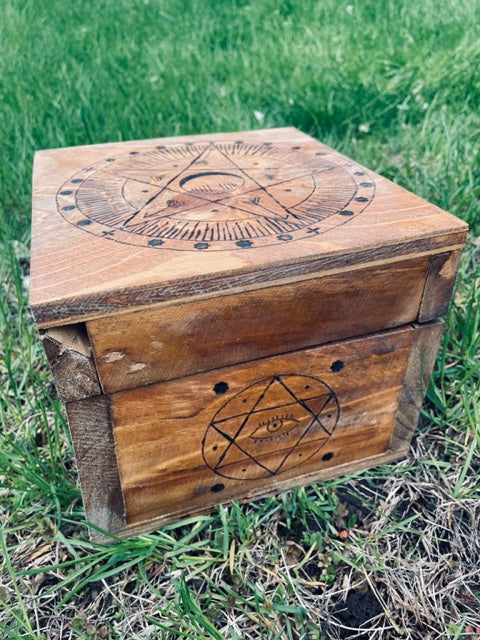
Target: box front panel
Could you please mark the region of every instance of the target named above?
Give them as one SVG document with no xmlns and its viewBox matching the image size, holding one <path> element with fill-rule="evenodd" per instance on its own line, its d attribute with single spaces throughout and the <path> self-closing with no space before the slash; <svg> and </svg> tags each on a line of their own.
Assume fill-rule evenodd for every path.
<svg viewBox="0 0 480 640">
<path fill-rule="evenodd" d="M 430 257 L 424 256 L 388 264 L 375 265 L 296 282 L 218 297 L 106 317 L 87 324 L 95 355 L 100 380 L 104 389 L 108 393 L 183 376 L 199 372 L 345 338 L 366 334 L 414 321 L 420 308 Z"/>
<path fill-rule="evenodd" d="M 411 326 L 374 335 L 304 350 L 113 394 L 110 400 L 120 478 L 126 510 L 127 525 L 134 525 L 153 518 L 207 507 L 292 478 L 302 477 L 320 470 L 350 463 L 385 452 L 388 447 L 414 332 Z"/>
</svg>

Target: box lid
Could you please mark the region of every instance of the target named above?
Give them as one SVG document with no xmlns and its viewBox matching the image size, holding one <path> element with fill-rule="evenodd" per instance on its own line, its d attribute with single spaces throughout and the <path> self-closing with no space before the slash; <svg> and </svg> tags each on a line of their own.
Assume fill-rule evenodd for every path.
<svg viewBox="0 0 480 640">
<path fill-rule="evenodd" d="M 123 142 L 40 151 L 35 154 L 33 185 L 33 214 L 30 303 L 40 327 L 76 322 L 162 301 L 210 294 L 242 287 L 260 287 L 265 283 L 282 281 L 378 261 L 386 262 L 410 255 L 437 253 L 463 247 L 467 224 L 292 127 L 276 129 Z"/>
</svg>

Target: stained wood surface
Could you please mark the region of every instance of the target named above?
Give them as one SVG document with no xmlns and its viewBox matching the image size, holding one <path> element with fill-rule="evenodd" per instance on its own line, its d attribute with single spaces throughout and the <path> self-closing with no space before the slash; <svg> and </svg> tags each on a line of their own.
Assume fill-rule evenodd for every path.
<svg viewBox="0 0 480 640">
<path fill-rule="evenodd" d="M 397 405 L 415 330 L 410 326 L 374 335 L 340 342 L 175 380 L 112 394 L 110 399 L 119 472 L 129 526 L 188 508 L 193 512 L 219 500 L 228 500 L 294 478 L 386 453 L 389 448 Z"/>
<path fill-rule="evenodd" d="M 299 282 L 213 298 L 130 313 L 109 316 L 88 323 L 88 330 L 96 356 L 98 370 L 103 389 L 108 393 L 259 358 L 401 325 L 416 320 L 422 298 L 426 276 L 430 268 L 429 256 L 311 279 Z"/>
<path fill-rule="evenodd" d="M 424 325 L 416 324 L 412 347 L 395 417 L 395 422 L 390 445 L 391 450 L 401 450 L 409 446 L 413 432 L 417 425 L 420 411 L 432 372 L 441 337 L 444 330 L 444 324 L 441 319 Z"/>
<path fill-rule="evenodd" d="M 66 404 L 69 425 L 73 442 L 83 500 L 87 519 L 104 531 L 114 532 L 123 528 L 126 524 L 122 492 L 120 485 L 110 414 L 109 403 L 107 396 L 97 396 L 72 402 Z M 91 537 L 96 540 L 104 540 L 102 533 L 92 528 Z"/>
<path fill-rule="evenodd" d="M 288 279 L 335 269 L 351 269 L 354 265 L 391 260 L 397 256 L 429 255 L 462 248 L 467 225 L 293 128 L 258 131 L 139 141 L 44 151 L 37 153 L 34 167 L 31 302 L 38 325 L 66 324 L 138 306 Z"/>
<path fill-rule="evenodd" d="M 225 506 L 229 505 L 233 499 L 243 502 L 249 502 L 257 498 L 271 495 L 294 488 L 352 473 L 362 471 L 383 464 L 387 464 L 401 460 L 408 456 L 408 448 L 401 450 L 392 451 L 388 450 L 384 453 L 361 459 L 341 465 L 317 470 L 311 473 L 305 474 L 300 473 L 296 476 L 285 480 L 277 480 L 273 485 L 247 489 L 242 495 L 228 500 L 221 492 L 218 494 L 212 493 L 210 502 L 207 506 L 197 507 L 194 513 L 199 514 L 211 512 L 213 507 L 218 504 Z M 136 524 L 130 524 L 115 532 L 115 536 L 125 538 L 150 532 L 167 524 L 192 514 L 190 506 L 180 506 L 175 510 L 165 515 L 156 517 Z"/>
<path fill-rule="evenodd" d="M 61 399 L 66 402 L 101 394 L 101 390 L 89 339 L 84 325 L 78 324 L 65 327 L 52 328 L 41 333 L 41 337 L 50 367 L 55 380 L 56 389 Z"/>
</svg>

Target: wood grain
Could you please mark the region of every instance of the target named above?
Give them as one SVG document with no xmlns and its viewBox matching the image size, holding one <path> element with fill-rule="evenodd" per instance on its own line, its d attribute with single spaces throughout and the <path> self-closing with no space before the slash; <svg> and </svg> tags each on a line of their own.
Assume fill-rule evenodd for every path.
<svg viewBox="0 0 480 640">
<path fill-rule="evenodd" d="M 319 482 L 343 475 L 362 471 L 376 466 L 376 465 L 393 463 L 404 458 L 408 455 L 408 449 L 395 451 L 386 450 L 386 452 L 345 464 L 317 470 L 312 473 L 298 475 L 289 479 L 276 481 L 274 485 L 247 489 L 243 495 L 233 499 L 245 503 L 256 499 L 310 484 L 315 482 Z M 132 536 L 144 534 L 187 516 L 191 516 L 191 510 L 189 506 L 183 506 L 166 515 L 153 518 L 137 524 L 131 524 L 120 530 L 116 531 L 115 535 L 121 538 L 127 538 Z M 206 506 L 196 508 L 195 513 L 199 514 L 211 512 L 216 505 L 221 504 L 226 507 L 232 502 L 223 495 L 212 493 L 210 503 Z"/>
<path fill-rule="evenodd" d="M 103 389 L 109 393 L 159 381 L 177 378 L 194 373 L 368 333 L 414 321 L 417 317 L 430 258 L 425 257 L 330 275 L 291 284 L 254 290 L 237 294 L 132 313 L 109 316 L 87 324 Z"/>
<path fill-rule="evenodd" d="M 361 338 L 344 341 L 184 378 L 112 394 L 111 407 L 119 470 L 129 525 L 173 513 L 188 506 L 193 511 L 212 503 L 212 494 L 227 500 L 282 481 L 384 453 L 388 450 L 397 404 L 414 333 L 413 327 L 404 327 Z M 240 432 L 235 435 L 239 421 L 243 422 L 246 409 L 249 414 Z M 318 426 L 308 409 L 312 410 L 325 427 Z M 323 383 L 333 392 L 337 400 L 329 397 Z M 294 393 L 296 400 L 284 389 L 283 383 Z M 339 415 L 335 409 L 338 400 Z"/>
<path fill-rule="evenodd" d="M 77 324 L 64 327 L 53 328 L 41 332 L 41 337 L 50 367 L 55 380 L 56 389 L 61 399 L 67 402 L 101 394 L 101 389 L 90 344 L 84 324 Z"/>
<path fill-rule="evenodd" d="M 399 400 L 399 404 L 395 417 L 395 422 L 390 445 L 391 450 L 402 450 L 409 446 L 413 432 L 417 424 L 422 403 L 429 383 L 440 341 L 444 328 L 444 323 L 440 319 L 430 323 L 422 325 L 416 323 L 412 347 Z"/>
<path fill-rule="evenodd" d="M 110 415 L 109 402 L 107 396 L 97 396 L 65 404 L 72 437 L 87 520 L 107 532 L 115 532 L 125 527 L 125 514 L 115 452 Z M 97 540 L 104 540 L 108 538 L 95 529 L 91 529 L 91 538 Z"/>
<path fill-rule="evenodd" d="M 281 129 L 119 143 L 43 151 L 36 154 L 34 169 L 32 255 L 30 302 L 40 327 L 71 323 L 138 306 L 266 283 L 275 283 L 288 278 L 402 256 L 440 253 L 461 248 L 464 243 L 466 224 L 291 127 Z M 170 231 L 161 231 L 161 225 L 170 225 Z M 227 225 L 225 209 L 232 212 Z"/>
</svg>

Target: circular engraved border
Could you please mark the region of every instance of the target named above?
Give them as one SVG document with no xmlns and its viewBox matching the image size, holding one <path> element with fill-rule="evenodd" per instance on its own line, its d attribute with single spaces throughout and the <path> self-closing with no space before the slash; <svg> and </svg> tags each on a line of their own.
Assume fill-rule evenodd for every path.
<svg viewBox="0 0 480 640">
<path fill-rule="evenodd" d="M 321 379 L 314 376 L 295 373 L 283 373 L 259 379 L 243 388 L 243 389 L 232 396 L 225 402 L 221 406 L 212 417 L 202 439 L 201 445 L 202 457 L 205 464 L 212 472 L 219 476 L 230 479 L 241 480 L 254 480 L 272 477 L 300 466 L 317 455 L 324 450 L 337 427 L 341 411 L 337 396 L 331 386 Z M 335 414 L 334 423 L 329 436 L 321 446 L 308 456 L 304 458 L 299 462 L 289 466 L 283 471 L 267 471 L 262 475 L 258 475 L 253 478 L 246 478 L 242 475 L 231 475 L 220 471 L 208 462 L 206 452 L 206 443 L 208 435 L 211 430 L 215 430 L 215 418 L 222 413 L 225 407 L 234 402 L 236 398 L 243 395 L 251 388 L 261 384 L 263 382 L 267 383 L 279 379 L 288 378 L 290 377 L 309 379 L 321 384 L 331 395 L 335 405 Z M 296 448 L 299 446 L 299 441 L 291 447 L 289 452 L 286 457 Z M 276 410 L 281 407 L 267 407 L 264 411 Z M 231 440 L 234 443 L 240 432 L 239 430 Z M 297 404 L 301 406 L 301 401 L 297 399 Z M 252 409 L 246 414 L 250 415 Z M 323 407 L 317 416 L 323 411 Z M 234 418 L 240 416 L 231 416 Z"/>
<path fill-rule="evenodd" d="M 251 143 L 220 141 L 176 144 L 142 148 L 106 158 L 80 170 L 62 185 L 56 194 L 57 210 L 67 222 L 97 237 L 104 237 L 119 243 L 155 249 L 166 249 L 184 251 L 211 251 L 236 250 L 283 244 L 289 242 L 319 235 L 353 220 L 368 207 L 375 197 L 375 183 L 364 168 L 348 159 L 332 153 L 294 146 L 286 149 L 284 145 L 265 142 L 260 145 Z M 132 232 L 115 223 L 115 212 L 101 220 L 80 205 L 78 195 L 90 179 L 94 179 L 98 172 L 114 167 L 116 163 L 123 163 L 127 160 L 134 162 L 147 156 L 151 157 L 155 152 L 163 154 L 181 154 L 185 149 L 201 151 L 209 146 L 224 151 L 232 148 L 236 145 L 246 145 L 250 147 L 265 147 L 267 156 L 271 153 L 272 158 L 287 154 L 291 166 L 300 168 L 307 166 L 305 162 L 317 158 L 319 167 L 309 166 L 312 176 L 316 170 L 321 170 L 321 163 L 327 161 L 336 168 L 342 169 L 353 184 L 353 196 L 338 210 L 322 217 L 319 213 L 317 220 L 296 229 L 254 237 L 245 236 L 228 239 L 220 239 L 196 238 L 187 240 Z M 114 192 L 111 201 L 117 196 L 123 197 L 123 189 L 111 187 L 106 186 Z M 306 200 L 307 202 L 315 192 L 315 189 Z M 268 192 L 268 186 L 260 187 Z M 301 202 L 294 205 L 289 209 L 299 206 Z M 291 180 L 301 179 L 297 177 Z"/>
</svg>

